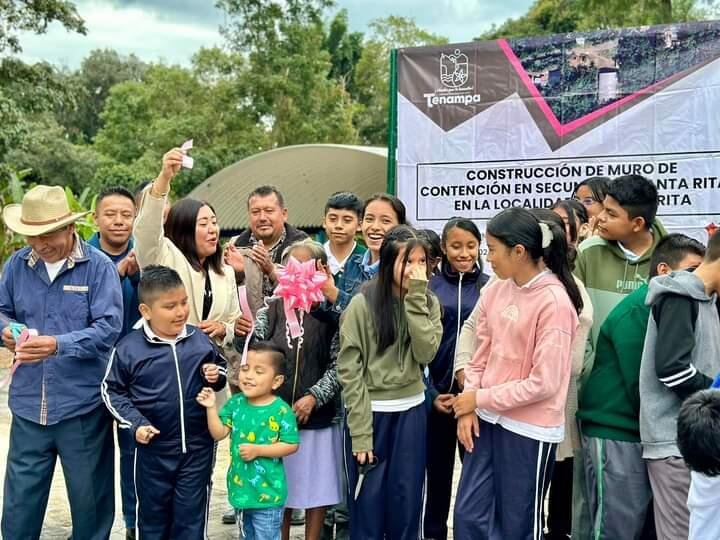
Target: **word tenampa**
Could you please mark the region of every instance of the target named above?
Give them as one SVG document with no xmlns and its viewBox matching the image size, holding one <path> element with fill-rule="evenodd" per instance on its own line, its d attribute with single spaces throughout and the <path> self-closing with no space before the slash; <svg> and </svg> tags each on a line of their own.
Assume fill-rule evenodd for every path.
<svg viewBox="0 0 720 540">
<path fill-rule="evenodd" d="M 481 102 L 481 96 L 478 94 L 459 94 L 441 95 L 439 96 L 435 93 L 422 94 L 426 99 L 428 108 L 431 108 L 436 105 L 454 104 L 467 105 Z"/>
</svg>

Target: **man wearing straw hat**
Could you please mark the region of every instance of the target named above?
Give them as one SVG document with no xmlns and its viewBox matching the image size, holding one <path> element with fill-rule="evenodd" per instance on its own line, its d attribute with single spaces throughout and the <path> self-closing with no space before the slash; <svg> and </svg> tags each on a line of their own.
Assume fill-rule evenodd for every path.
<svg viewBox="0 0 720 540">
<path fill-rule="evenodd" d="M 40 535 L 57 456 L 61 459 L 71 511 L 74 540 L 105 539 L 109 537 L 114 517 L 114 476 L 112 422 L 101 400 L 100 387 L 110 351 L 121 330 L 123 313 L 121 290 L 116 268 L 106 256 L 83 241 L 75 231 L 75 222 L 86 214 L 71 212 L 63 189 L 59 187 L 37 186 L 26 193 L 21 204 L 7 205 L 2 214 L 5 225 L 11 230 L 25 237 L 28 245 L 12 255 L 5 264 L 0 282 L 0 316 L 37 331 L 37 335 L 17 344 L 9 327 L 3 324 L 2 339 L 6 347 L 15 352 L 16 369 L 9 390 L 9 403 L 12 419 L 3 498 L 2 537 L 9 539 L 38 539 Z"/>
</svg>

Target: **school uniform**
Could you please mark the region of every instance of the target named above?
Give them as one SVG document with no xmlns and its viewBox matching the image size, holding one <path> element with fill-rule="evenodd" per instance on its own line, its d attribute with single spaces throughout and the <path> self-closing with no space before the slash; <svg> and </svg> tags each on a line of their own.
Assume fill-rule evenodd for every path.
<svg viewBox="0 0 720 540">
<path fill-rule="evenodd" d="M 425 448 L 427 417 L 422 370 L 435 357 L 442 334 L 439 303 L 434 295 L 426 293 L 426 282 L 411 279 L 407 294 L 393 303 L 397 332 L 397 340 L 382 352 L 378 350 L 378 339 L 372 319 L 373 313 L 364 293 L 356 295 L 346 310 L 340 330 L 340 351 L 338 357 L 338 371 L 347 413 L 345 455 L 352 540 L 365 540 L 371 538 L 416 539 L 420 535 L 425 469 Z M 358 465 L 353 453 L 373 451 L 378 464 L 360 481 Z"/>
<path fill-rule="evenodd" d="M 555 275 L 546 270 L 520 288 L 513 280 L 495 281 L 484 290 L 479 303 L 477 326 L 478 348 L 472 361 L 465 368 L 465 392 L 474 393 L 480 424 L 480 436 L 475 438 L 473 452 L 466 454 L 457 493 L 454 515 L 454 537 L 458 540 L 478 540 L 494 538 L 539 539 L 543 537 L 543 501 L 553 469 L 555 446 L 564 439 L 565 408 L 571 369 L 571 345 L 578 327 L 578 317 L 563 285 Z"/>
<path fill-rule="evenodd" d="M 206 531 L 210 483 L 215 445 L 208 429 L 206 410 L 195 399 L 205 385 L 217 390 L 224 388 L 226 363 L 218 348 L 203 333 L 188 324 L 176 339 L 163 339 L 154 334 L 145 320 L 142 327 L 122 339 L 113 351 L 101 389 L 104 402 L 122 429 L 130 431 L 134 437 L 138 427 L 151 425 L 160 431 L 147 445 L 136 444 L 134 477 L 137 497 L 137 533 L 141 539 L 204 539 Z M 202 368 L 203 364 L 217 364 L 220 368 L 218 381 L 211 384 L 204 379 Z"/>
<path fill-rule="evenodd" d="M 443 334 L 437 354 L 429 366 L 428 398 L 431 404 L 439 394 L 458 393 L 459 389 L 455 380 L 455 353 L 458 336 L 464 322 L 470 315 L 479 298 L 481 289 L 490 278 L 477 267 L 466 273 L 460 273 L 453 270 L 451 264 L 444 264 L 439 274 L 432 277 L 429 282 L 429 288 L 437 297 L 442 307 L 442 318 Z M 427 444 L 427 484 L 423 531 L 424 537 L 444 540 L 448 533 L 447 523 L 450 505 L 456 448 L 463 454 L 462 448 L 457 439 L 457 422 L 453 414 L 440 413 L 430 405 L 428 415 Z"/>
</svg>

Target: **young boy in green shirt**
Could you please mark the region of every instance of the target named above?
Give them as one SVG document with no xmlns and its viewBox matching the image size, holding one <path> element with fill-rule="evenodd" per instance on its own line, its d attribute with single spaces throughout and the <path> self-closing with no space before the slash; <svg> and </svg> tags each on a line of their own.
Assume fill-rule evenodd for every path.
<svg viewBox="0 0 720 540">
<path fill-rule="evenodd" d="M 247 363 L 240 368 L 239 385 L 241 392 L 234 395 L 223 407 L 219 414 L 216 407 L 214 391 L 205 387 L 197 397 L 197 401 L 206 408 L 209 431 L 217 442 L 231 435 L 230 453 L 231 460 L 227 478 L 228 496 L 231 504 L 235 511 L 242 538 L 249 540 L 280 540 L 284 508 L 287 495 L 287 487 L 282 458 L 295 452 L 299 442 L 296 420 L 291 407 L 281 399 L 273 394 L 283 384 L 287 361 L 283 352 L 272 343 L 256 342 L 249 346 Z"/>
</svg>

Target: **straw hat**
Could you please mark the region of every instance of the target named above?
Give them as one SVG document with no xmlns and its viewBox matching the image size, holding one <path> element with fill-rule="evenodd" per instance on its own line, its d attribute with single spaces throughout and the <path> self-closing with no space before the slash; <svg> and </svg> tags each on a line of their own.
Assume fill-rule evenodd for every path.
<svg viewBox="0 0 720 540">
<path fill-rule="evenodd" d="M 62 187 L 38 185 L 30 190 L 24 195 L 22 204 L 12 204 L 5 207 L 2 213 L 3 220 L 8 228 L 17 233 L 24 236 L 39 236 L 62 228 L 76 221 L 90 212 L 83 212 L 71 213 L 65 192 Z"/>
</svg>

